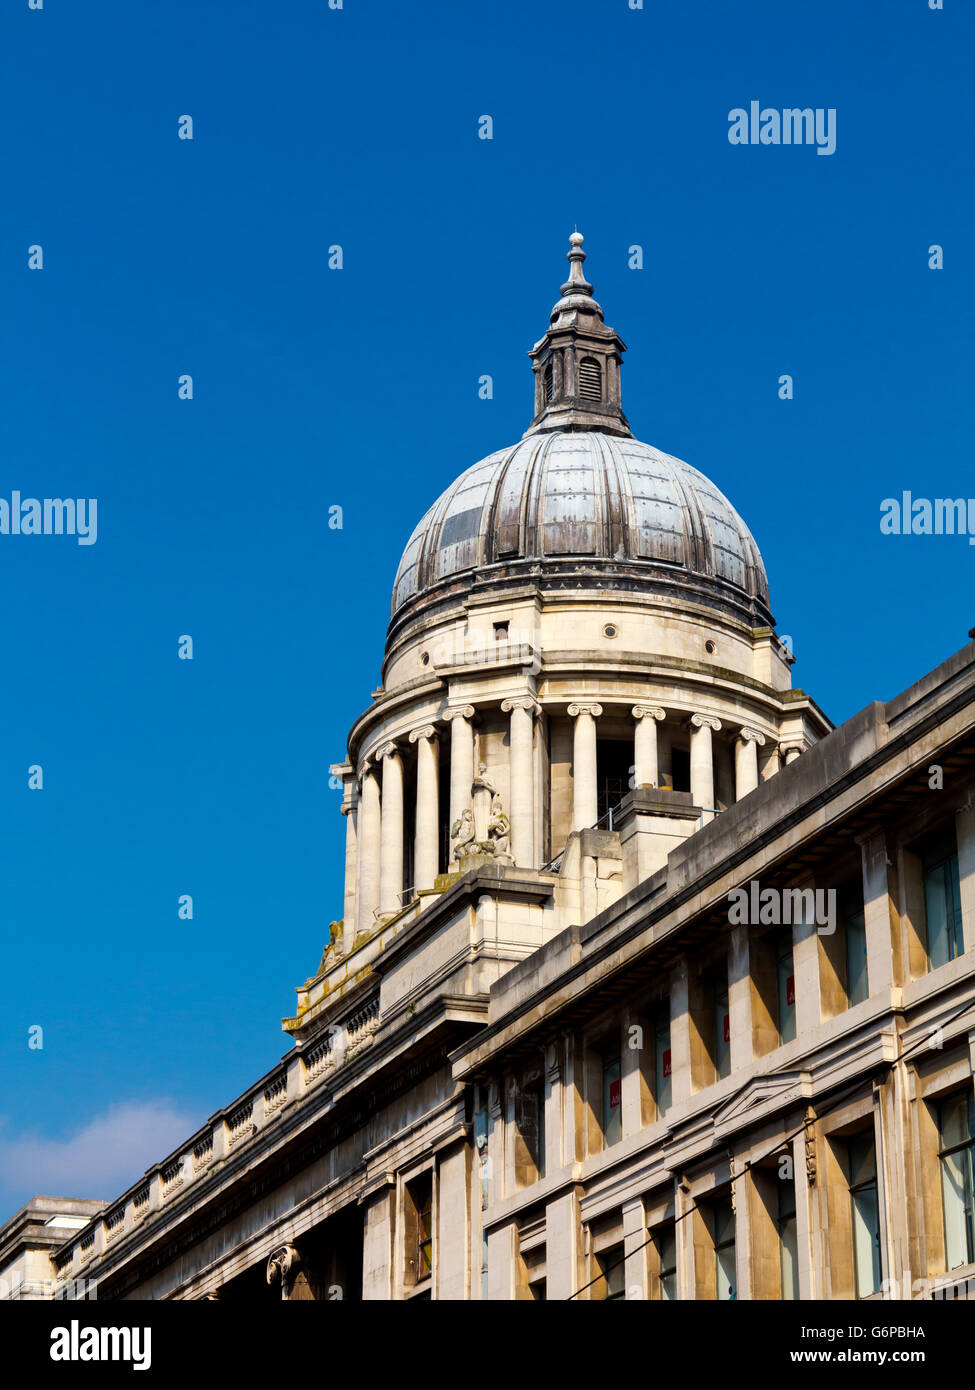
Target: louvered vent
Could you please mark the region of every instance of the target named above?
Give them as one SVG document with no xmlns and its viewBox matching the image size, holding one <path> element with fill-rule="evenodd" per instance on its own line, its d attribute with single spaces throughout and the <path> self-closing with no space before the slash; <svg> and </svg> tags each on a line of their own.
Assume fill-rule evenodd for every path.
<svg viewBox="0 0 975 1390">
<path fill-rule="evenodd" d="M 550 361 L 544 369 L 544 392 L 546 405 L 551 403 L 554 395 L 554 364 Z"/>
<path fill-rule="evenodd" d="M 581 398 L 591 400 L 598 401 L 602 399 L 601 372 L 599 364 L 596 360 L 590 358 L 582 360 L 579 366 L 579 394 Z"/>
</svg>

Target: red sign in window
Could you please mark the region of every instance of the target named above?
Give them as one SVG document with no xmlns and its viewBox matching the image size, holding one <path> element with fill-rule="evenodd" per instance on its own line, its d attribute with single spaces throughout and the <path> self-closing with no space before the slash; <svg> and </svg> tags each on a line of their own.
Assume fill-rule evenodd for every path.
<svg viewBox="0 0 975 1390">
<path fill-rule="evenodd" d="M 786 1003 L 791 1006 L 795 1004 L 795 987 L 794 976 L 788 976 L 786 983 Z"/>
<path fill-rule="evenodd" d="M 620 1080 L 615 1080 L 610 1083 L 609 1092 L 609 1103 L 611 1108 L 615 1108 L 620 1105 L 621 1093 L 621 1084 Z"/>
<path fill-rule="evenodd" d="M 663 1052 L 662 1065 L 662 1075 L 666 1078 L 671 1076 L 671 1050 L 667 1049 Z"/>
<path fill-rule="evenodd" d="M 730 1043 L 730 1019 L 729 1014 L 725 1014 L 723 1018 L 723 1039 L 724 1043 Z"/>
</svg>

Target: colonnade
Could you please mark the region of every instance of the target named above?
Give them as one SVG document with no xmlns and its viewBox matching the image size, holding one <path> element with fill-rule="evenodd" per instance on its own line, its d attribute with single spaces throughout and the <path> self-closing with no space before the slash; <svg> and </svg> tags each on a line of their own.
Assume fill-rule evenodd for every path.
<svg viewBox="0 0 975 1390">
<path fill-rule="evenodd" d="M 403 904 L 405 818 L 403 744 L 416 745 L 416 790 L 413 887 L 417 891 L 434 889 L 439 867 L 441 826 L 440 783 L 440 729 L 449 728 L 449 783 L 448 830 L 470 809 L 475 767 L 475 707 L 469 703 L 446 708 L 439 721 L 420 726 L 398 741 L 391 740 L 372 751 L 359 770 L 358 797 L 347 797 L 342 810 L 347 814 L 345 907 L 347 920 L 355 919 L 356 932 L 373 930 L 377 918 L 397 913 Z M 511 824 L 510 851 L 516 866 L 535 868 L 536 775 L 535 726 L 542 707 L 533 695 L 505 698 L 500 709 L 509 716 L 509 790 L 507 810 Z M 598 702 L 569 703 L 567 713 L 573 724 L 573 752 L 571 830 L 593 827 L 598 818 L 597 731 L 603 708 Z M 722 721 L 711 713 L 679 714 L 690 735 L 690 792 L 709 820 L 715 811 L 713 734 L 722 731 Z M 669 715 L 661 706 L 637 704 L 630 710 L 634 725 L 633 786 L 659 786 L 658 727 Z M 754 727 L 738 726 L 734 746 L 736 800 L 754 790 L 759 784 L 758 751 L 766 737 Z M 798 757 L 804 745 L 796 742 L 781 745 L 787 763 Z M 773 750 L 770 772 L 779 770 L 779 748 Z"/>
</svg>

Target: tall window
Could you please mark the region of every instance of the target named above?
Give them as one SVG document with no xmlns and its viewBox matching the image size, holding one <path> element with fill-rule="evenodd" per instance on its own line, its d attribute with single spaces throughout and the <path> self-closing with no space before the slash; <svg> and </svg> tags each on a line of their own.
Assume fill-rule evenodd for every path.
<svg viewBox="0 0 975 1390">
<path fill-rule="evenodd" d="M 670 1107 L 672 1099 L 672 1060 L 669 1004 L 656 1014 L 654 1024 L 654 1053 L 655 1079 L 654 1096 L 658 1117 L 663 1116 Z"/>
<path fill-rule="evenodd" d="M 538 1082 L 524 1088 L 520 1098 L 520 1129 L 531 1161 L 534 1166 L 537 1180 L 545 1176 L 545 1098 L 544 1083 Z"/>
<path fill-rule="evenodd" d="M 786 1300 L 798 1299 L 798 1249 L 795 1192 L 794 1179 L 790 1179 L 777 1179 L 775 1188 L 777 1199 L 776 1223 L 780 1255 L 781 1299 Z"/>
<path fill-rule="evenodd" d="M 599 362 L 592 358 L 583 358 L 579 365 L 579 394 L 580 398 L 598 401 L 602 399 L 602 375 Z"/>
<path fill-rule="evenodd" d="M 729 1076 L 731 1068 L 730 1030 L 729 996 L 726 972 L 722 981 L 716 982 L 714 996 L 714 1028 L 715 1048 L 714 1057 L 716 1076 L 719 1079 Z"/>
<path fill-rule="evenodd" d="M 406 1190 L 406 1232 L 407 1282 L 418 1283 L 432 1275 L 432 1174 L 425 1174 L 410 1183 Z"/>
<path fill-rule="evenodd" d="M 620 1244 L 609 1249 L 595 1257 L 600 1277 L 593 1287 L 594 1298 L 609 1301 L 625 1301 L 625 1277 L 624 1246 Z"/>
<path fill-rule="evenodd" d="M 791 937 L 787 931 L 777 948 L 776 959 L 778 1017 L 778 1027 L 780 1042 L 784 1044 L 794 1039 L 796 1034 L 794 962 Z"/>
<path fill-rule="evenodd" d="M 551 403 L 554 395 L 554 364 L 551 360 L 545 365 L 543 376 L 543 383 L 545 400 L 546 404 Z"/>
<path fill-rule="evenodd" d="M 964 951 L 960 900 L 959 877 L 956 839 L 953 831 L 927 845 L 922 855 L 928 959 L 931 970 L 959 956 Z"/>
<path fill-rule="evenodd" d="M 939 1154 L 942 1186 L 946 1259 L 946 1269 L 951 1270 L 975 1261 L 975 1222 L 973 1218 L 973 1195 L 975 1188 L 973 1177 L 973 1161 L 975 1157 L 975 1104 L 970 1084 L 967 1089 L 946 1099 L 938 1106 Z"/>
<path fill-rule="evenodd" d="M 661 1301 L 676 1301 L 678 1296 L 677 1287 L 676 1233 L 674 1223 L 670 1222 L 656 1230 L 653 1235 L 653 1242 L 657 1257 L 659 1286 L 659 1297 Z"/>
<path fill-rule="evenodd" d="M 608 1147 L 620 1141 L 622 1137 L 621 1076 L 621 1061 L 619 1044 L 615 1043 L 602 1051 L 602 1125 L 604 1146 Z"/>
<path fill-rule="evenodd" d="M 856 1296 L 861 1299 L 879 1291 L 881 1284 L 881 1253 L 879 1207 L 875 1145 L 873 1134 L 868 1132 L 853 1137 L 848 1144 L 847 1154 L 851 1210 Z"/>
<path fill-rule="evenodd" d="M 866 999 L 869 993 L 867 969 L 867 955 L 864 911 L 861 907 L 844 916 L 845 944 L 846 988 L 848 1004 L 852 1007 Z"/>
<path fill-rule="evenodd" d="M 735 1219 L 730 1195 L 713 1203 L 712 1210 L 715 1256 L 716 1298 L 720 1301 L 732 1301 L 736 1299 L 735 1240 Z"/>
</svg>

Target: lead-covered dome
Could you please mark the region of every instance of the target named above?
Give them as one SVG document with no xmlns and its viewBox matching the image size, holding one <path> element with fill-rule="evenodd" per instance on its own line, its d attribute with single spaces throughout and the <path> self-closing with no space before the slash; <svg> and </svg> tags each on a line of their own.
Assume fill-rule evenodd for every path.
<svg viewBox="0 0 975 1390">
<path fill-rule="evenodd" d="M 744 521 L 716 486 L 693 466 L 630 437 L 593 431 L 532 433 L 515 445 L 492 454 L 466 470 L 426 512 L 407 543 L 396 577 L 392 606 L 394 614 L 420 592 L 459 572 L 516 560 L 578 557 L 662 565 L 728 584 L 767 607 L 769 598 L 767 579 L 760 553 Z"/>
<path fill-rule="evenodd" d="M 570 236 L 570 274 L 550 315 L 550 327 L 529 354 L 535 377 L 535 413 L 523 440 L 469 467 L 438 499 L 416 527 L 404 551 L 394 586 L 390 634 L 466 587 L 537 585 L 541 590 L 603 589 L 639 591 L 665 602 L 715 608 L 751 626 L 772 625 L 766 575 L 759 551 L 745 523 L 722 493 L 698 470 L 633 438 L 621 404 L 620 371 L 625 344 L 607 323 L 583 271 L 582 235 Z"/>
</svg>

